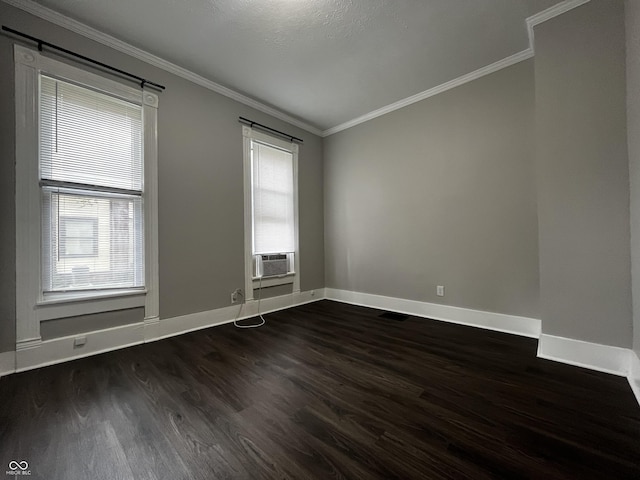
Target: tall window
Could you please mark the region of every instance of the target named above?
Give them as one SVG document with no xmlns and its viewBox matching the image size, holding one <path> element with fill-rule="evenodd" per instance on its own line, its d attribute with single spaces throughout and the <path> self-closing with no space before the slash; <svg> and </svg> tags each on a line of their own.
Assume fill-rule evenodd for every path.
<svg viewBox="0 0 640 480">
<path fill-rule="evenodd" d="M 144 306 L 145 325 L 158 322 L 157 209 L 157 119 L 158 97 L 155 93 L 61 62 L 19 45 L 15 45 L 16 157 L 16 349 L 32 348 L 40 342 L 40 321 Z"/>
<path fill-rule="evenodd" d="M 40 125 L 39 182 L 41 191 L 42 251 L 42 285 L 44 294 L 63 291 L 138 288 L 144 287 L 143 168 L 142 144 L 143 136 L 142 107 L 115 97 L 41 74 L 40 79 Z"/>
<path fill-rule="evenodd" d="M 299 285 L 297 215 L 297 165 L 298 145 L 260 133 L 248 127 L 242 127 L 245 140 L 245 153 L 246 235 L 247 239 L 246 252 L 248 265 L 247 272 L 247 292 L 251 293 L 255 285 L 255 281 L 261 279 L 263 285 L 294 284 L 294 289 Z"/>
</svg>

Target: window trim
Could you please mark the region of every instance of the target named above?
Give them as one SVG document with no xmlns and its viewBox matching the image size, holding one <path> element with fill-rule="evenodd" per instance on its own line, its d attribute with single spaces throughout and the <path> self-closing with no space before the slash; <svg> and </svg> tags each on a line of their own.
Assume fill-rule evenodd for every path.
<svg viewBox="0 0 640 480">
<path fill-rule="evenodd" d="M 158 95 L 128 86 L 117 81 L 42 55 L 38 51 L 19 45 L 14 45 L 16 126 L 16 350 L 37 346 L 41 342 L 40 321 L 44 320 L 138 307 L 145 307 L 145 323 L 158 323 L 159 317 L 158 264 L 157 121 Z M 42 286 L 41 218 L 39 176 L 39 77 L 43 74 L 102 92 L 141 106 L 143 111 L 144 185 L 145 288 L 129 289 L 105 292 L 89 291 L 72 295 L 66 294 L 44 296 Z"/>
<path fill-rule="evenodd" d="M 248 126 L 242 126 L 243 144 L 244 201 L 245 239 L 244 253 L 245 261 L 245 300 L 254 300 L 253 290 L 260 287 L 260 279 L 253 278 L 253 256 L 252 252 L 253 234 L 252 209 L 251 160 L 251 142 L 255 140 L 292 153 L 293 168 L 294 221 L 294 258 L 295 272 L 276 277 L 271 277 L 262 280 L 262 288 L 281 285 L 293 284 L 293 293 L 300 292 L 300 273 L 299 224 L 298 164 L 299 145 L 259 131 Z"/>
</svg>

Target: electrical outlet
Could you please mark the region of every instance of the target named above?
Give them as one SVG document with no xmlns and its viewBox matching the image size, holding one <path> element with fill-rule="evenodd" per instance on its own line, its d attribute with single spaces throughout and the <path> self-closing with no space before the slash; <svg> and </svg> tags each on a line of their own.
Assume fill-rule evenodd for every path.
<svg viewBox="0 0 640 480">
<path fill-rule="evenodd" d="M 233 304 L 238 303 L 238 295 L 242 295 L 242 289 L 238 288 L 231 293 L 231 303 Z"/>
<path fill-rule="evenodd" d="M 439 284 L 436 288 L 436 292 L 437 296 L 444 297 L 445 295 L 445 290 L 444 292 L 445 287 L 440 285 Z"/>
<path fill-rule="evenodd" d="M 86 336 L 79 336 L 74 339 L 74 348 L 77 348 L 85 345 L 86 343 Z"/>
</svg>

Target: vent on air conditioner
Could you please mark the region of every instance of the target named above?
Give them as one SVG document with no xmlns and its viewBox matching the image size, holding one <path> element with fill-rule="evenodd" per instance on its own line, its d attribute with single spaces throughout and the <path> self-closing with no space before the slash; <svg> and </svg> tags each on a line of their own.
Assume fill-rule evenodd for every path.
<svg viewBox="0 0 640 480">
<path fill-rule="evenodd" d="M 256 255 L 257 265 L 257 274 L 263 278 L 276 276 L 285 275 L 289 272 L 289 256 L 286 254 L 271 254 L 267 255 Z"/>
</svg>

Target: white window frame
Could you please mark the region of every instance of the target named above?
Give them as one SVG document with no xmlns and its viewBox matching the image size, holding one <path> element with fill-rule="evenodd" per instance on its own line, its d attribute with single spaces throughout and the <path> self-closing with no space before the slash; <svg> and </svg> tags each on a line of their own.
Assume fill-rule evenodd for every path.
<svg viewBox="0 0 640 480">
<path fill-rule="evenodd" d="M 299 145 L 274 136 L 269 135 L 247 126 L 242 126 L 243 144 L 244 195 L 245 239 L 245 300 L 253 300 L 253 291 L 261 286 L 262 288 L 288 284 L 292 284 L 293 292 L 296 293 L 300 292 L 300 268 L 298 202 L 298 157 Z M 294 272 L 285 275 L 263 279 L 253 277 L 253 228 L 252 211 L 251 144 L 253 140 L 290 152 L 292 156 L 293 165 L 294 217 Z"/>
<path fill-rule="evenodd" d="M 37 51 L 18 45 L 14 45 L 16 115 L 16 341 L 16 350 L 37 346 L 41 342 L 40 322 L 45 320 L 139 307 L 145 308 L 145 325 L 159 322 L 158 267 L 158 197 L 157 174 L 157 118 L 158 96 L 153 93 L 132 87 L 45 56 Z M 112 95 L 142 107 L 144 144 L 144 179 L 143 184 L 145 255 L 145 288 L 110 291 L 70 292 L 44 296 L 42 285 L 42 236 L 39 176 L 39 83 L 40 75 L 48 75 Z"/>
</svg>

